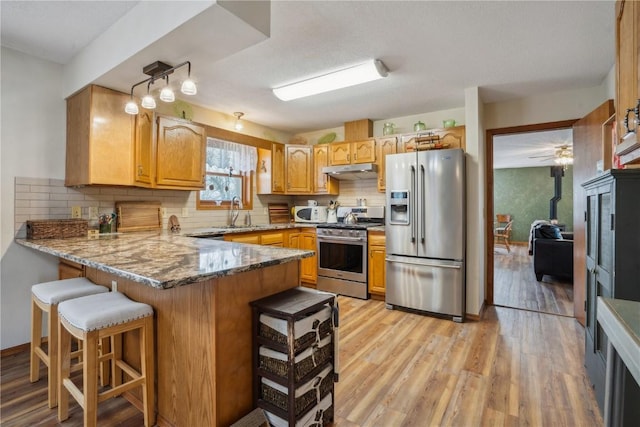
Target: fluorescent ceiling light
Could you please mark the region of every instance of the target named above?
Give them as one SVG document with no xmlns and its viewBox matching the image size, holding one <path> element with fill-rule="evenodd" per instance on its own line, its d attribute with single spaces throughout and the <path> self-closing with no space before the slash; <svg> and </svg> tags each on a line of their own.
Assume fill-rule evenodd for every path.
<svg viewBox="0 0 640 427">
<path fill-rule="evenodd" d="M 287 101 L 317 94 L 360 84 L 386 77 L 388 74 L 388 70 L 381 60 L 373 59 L 364 63 L 331 73 L 292 84 L 273 89 L 273 92 L 280 100 Z"/>
</svg>

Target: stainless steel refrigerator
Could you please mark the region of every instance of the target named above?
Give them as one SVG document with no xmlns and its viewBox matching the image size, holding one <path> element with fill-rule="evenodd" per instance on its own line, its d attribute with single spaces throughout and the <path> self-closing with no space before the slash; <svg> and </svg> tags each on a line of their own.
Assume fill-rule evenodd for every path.
<svg viewBox="0 0 640 427">
<path fill-rule="evenodd" d="M 457 322 L 464 321 L 466 282 L 465 272 L 466 228 L 465 155 L 462 149 L 444 149 L 395 154 L 386 156 L 386 222 L 385 226 L 386 244 L 386 302 L 388 308 L 401 307 L 450 316 Z"/>
</svg>

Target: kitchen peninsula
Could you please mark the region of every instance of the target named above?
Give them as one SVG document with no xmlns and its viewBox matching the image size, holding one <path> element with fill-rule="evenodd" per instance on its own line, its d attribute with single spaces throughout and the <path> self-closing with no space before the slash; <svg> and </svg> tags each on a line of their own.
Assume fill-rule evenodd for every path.
<svg viewBox="0 0 640 427">
<path fill-rule="evenodd" d="M 126 234 L 101 235 L 97 238 L 77 238 L 36 240 L 16 239 L 17 243 L 85 266 L 86 276 L 94 282 L 110 287 L 117 283 L 117 290 L 134 300 L 149 304 L 155 309 L 157 402 L 158 425 L 187 426 L 226 426 L 240 418 L 252 409 L 251 312 L 248 302 L 297 286 L 299 281 L 299 260 L 314 255 L 312 251 L 296 250 L 201 239 L 161 232 L 141 232 Z M 136 336 L 125 337 L 126 358 L 138 368 L 137 354 L 126 344 Z M 135 404 L 138 396 L 131 394 L 130 398 Z"/>
</svg>

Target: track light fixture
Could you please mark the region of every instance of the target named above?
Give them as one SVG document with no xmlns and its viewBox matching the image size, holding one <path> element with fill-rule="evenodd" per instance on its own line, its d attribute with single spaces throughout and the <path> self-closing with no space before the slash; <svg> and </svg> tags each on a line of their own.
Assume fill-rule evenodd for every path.
<svg viewBox="0 0 640 427">
<path fill-rule="evenodd" d="M 134 88 L 142 84 L 147 83 L 147 93 L 142 99 L 141 104 L 143 108 L 150 109 L 156 108 L 156 102 L 150 93 L 150 86 L 157 80 L 165 80 L 165 85 L 161 91 L 159 98 L 165 102 L 175 102 L 175 95 L 169 84 L 169 75 L 182 66 L 188 65 L 188 75 L 186 80 L 182 83 L 181 92 L 186 95 L 195 95 L 197 92 L 197 88 L 194 82 L 190 77 L 191 67 L 190 61 L 186 61 L 175 66 L 171 66 L 160 61 L 157 61 L 148 65 L 143 68 L 143 73 L 152 76 L 135 84 L 131 87 L 130 98 L 125 107 L 125 112 L 133 115 L 138 114 L 139 110 L 136 102 L 133 97 Z"/>
<path fill-rule="evenodd" d="M 238 131 L 243 129 L 243 124 L 241 121 L 241 117 L 245 114 L 242 112 L 233 112 L 234 116 L 236 116 L 236 122 L 234 126 L 235 130 L 237 130 Z"/>
</svg>

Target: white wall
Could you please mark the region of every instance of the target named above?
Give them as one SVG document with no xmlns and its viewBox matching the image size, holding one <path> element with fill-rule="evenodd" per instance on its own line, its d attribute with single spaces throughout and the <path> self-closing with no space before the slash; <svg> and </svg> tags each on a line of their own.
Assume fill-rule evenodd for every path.
<svg viewBox="0 0 640 427">
<path fill-rule="evenodd" d="M 57 260 L 53 257 L 24 248 L 14 243 L 14 177 L 25 176 L 48 178 L 64 178 L 66 121 L 65 102 L 61 95 L 62 79 L 62 69 L 60 65 L 45 61 L 2 47 L 1 54 L 1 198 L 0 243 L 1 251 L 0 292 L 1 304 L 0 345 L 2 349 L 24 343 L 28 341 L 30 322 L 30 286 L 35 283 L 57 279 Z"/>
</svg>

